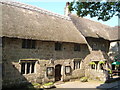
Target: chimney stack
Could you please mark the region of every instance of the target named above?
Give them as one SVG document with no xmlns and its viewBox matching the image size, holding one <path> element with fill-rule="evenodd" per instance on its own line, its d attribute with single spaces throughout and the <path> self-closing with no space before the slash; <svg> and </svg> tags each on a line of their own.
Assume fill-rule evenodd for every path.
<svg viewBox="0 0 120 90">
<path fill-rule="evenodd" d="M 64 9 L 64 14 L 65 16 L 69 16 L 71 12 L 70 13 L 68 6 L 69 8 L 70 3 L 68 2 L 66 2 L 66 5 Z"/>
</svg>

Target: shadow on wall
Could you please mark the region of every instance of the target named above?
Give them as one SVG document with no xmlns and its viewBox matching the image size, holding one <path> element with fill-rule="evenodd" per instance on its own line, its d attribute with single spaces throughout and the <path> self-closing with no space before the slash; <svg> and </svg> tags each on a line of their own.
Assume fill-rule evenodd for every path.
<svg viewBox="0 0 120 90">
<path fill-rule="evenodd" d="M 2 62 L 2 89 L 22 89 L 20 88 L 25 89 L 31 88 L 29 89 L 34 89 L 34 86 L 31 84 L 33 83 L 31 83 L 17 70 L 12 63 L 8 62 L 4 62 L 3 64 Z"/>
</svg>

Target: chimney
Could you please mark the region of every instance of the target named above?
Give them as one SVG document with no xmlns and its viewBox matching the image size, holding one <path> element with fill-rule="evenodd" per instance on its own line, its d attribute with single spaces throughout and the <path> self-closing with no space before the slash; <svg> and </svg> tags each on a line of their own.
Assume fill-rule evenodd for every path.
<svg viewBox="0 0 120 90">
<path fill-rule="evenodd" d="M 65 16 L 69 16 L 71 12 L 70 13 L 68 6 L 69 8 L 70 3 L 68 2 L 66 2 L 66 5 L 64 9 L 64 14 Z"/>
</svg>

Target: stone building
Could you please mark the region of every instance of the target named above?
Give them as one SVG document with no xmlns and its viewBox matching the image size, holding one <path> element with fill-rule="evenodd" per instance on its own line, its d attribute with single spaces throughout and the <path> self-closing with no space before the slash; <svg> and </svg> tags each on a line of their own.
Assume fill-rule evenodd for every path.
<svg viewBox="0 0 120 90">
<path fill-rule="evenodd" d="M 109 59 L 108 53 L 109 51 L 110 41 L 112 40 L 110 36 L 109 30 L 113 29 L 112 28 L 112 27 L 93 21 L 83 18 L 79 17 L 75 15 L 72 15 L 70 16 L 73 22 L 76 27 L 82 34 L 86 39 L 88 47 L 89 47 L 90 52 L 91 53 L 87 55 L 84 60 L 85 66 L 85 74 L 86 76 L 91 78 L 94 79 L 98 79 L 104 81 L 108 79 L 108 78 L 106 70 L 108 70 L 108 68 L 111 68 L 111 63 Z"/>
<path fill-rule="evenodd" d="M 86 19 L 78 17 L 70 13 L 67 8 L 69 3 L 66 4 L 65 13 L 66 16 L 57 14 L 37 7 L 16 2 L 1 2 L 0 4 L 2 7 L 2 32 L 0 32 L 0 36 L 2 40 L 2 65 L 3 87 L 8 87 L 22 84 L 26 83 L 31 82 L 43 83 L 53 81 L 51 82 L 60 81 L 67 81 L 85 76 L 93 77 L 98 78 L 105 81 L 107 76 L 106 72 L 103 69 L 109 68 L 109 59 L 107 54 L 109 50 L 110 40 L 110 34 L 106 31 L 112 28 L 102 24 Z M 95 63 L 94 65 L 90 65 L 91 61 Z M 100 65 L 100 62 L 104 62 L 104 65 Z"/>
<path fill-rule="evenodd" d="M 76 28 L 69 17 L 64 16 L 47 11 L 39 8 L 24 4 L 15 2 L 16 3 L 7 2 L 3 2 L 1 3 L 2 7 L 2 34 L 0 34 L 2 39 L 2 53 L 3 73 L 2 71 L 3 77 L 3 87 L 8 87 L 13 85 L 17 85 L 29 82 L 33 82 L 42 83 L 52 81 L 67 81 L 71 79 L 72 78 L 77 78 L 85 76 L 84 69 L 83 65 L 82 64 L 84 59 L 89 52 L 89 50 L 87 46 L 85 38 L 83 36 Z"/>
</svg>

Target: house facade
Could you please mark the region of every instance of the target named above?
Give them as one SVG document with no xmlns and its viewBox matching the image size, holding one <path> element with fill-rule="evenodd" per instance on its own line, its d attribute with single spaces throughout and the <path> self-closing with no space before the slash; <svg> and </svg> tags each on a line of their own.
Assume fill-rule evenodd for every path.
<svg viewBox="0 0 120 90">
<path fill-rule="evenodd" d="M 0 33 L 0 36 L 2 40 L 1 44 L 2 54 L 2 71 L 3 87 L 9 87 L 22 84 L 34 82 L 40 83 L 62 81 L 68 81 L 72 79 L 76 79 L 81 77 L 86 76 L 90 78 L 95 78 L 103 81 L 107 80 L 108 74 L 106 70 L 111 67 L 110 66 L 108 54 L 110 42 L 109 33 L 107 32 L 111 27 L 100 24 L 90 20 L 78 17 L 75 15 L 73 15 L 68 11 L 64 14 L 69 16 L 60 15 L 37 7 L 16 2 L 1 2 L 0 4 L 2 7 L 2 33 Z M 94 62 L 94 65 L 89 63 Z M 69 3 L 65 6 L 68 7 Z M 69 10 L 66 7 L 65 10 Z"/>
<path fill-rule="evenodd" d="M 92 79 L 98 79 L 102 81 L 106 81 L 108 78 L 108 73 L 106 71 L 109 69 L 107 68 L 111 68 L 111 65 L 108 54 L 109 50 L 110 42 L 109 32 L 108 30 L 112 28 L 110 27 L 97 22 L 93 21 L 83 18 L 79 17 L 75 15 L 72 15 L 70 16 L 73 22 L 76 27 L 82 34 L 86 39 L 88 47 L 89 47 L 90 52 L 91 53 L 87 55 L 84 60 L 85 64 L 85 76 L 86 76 Z"/>
<path fill-rule="evenodd" d="M 78 78 L 85 76 L 84 69 L 84 63 L 83 61 L 86 56 L 89 52 L 88 45 L 87 47 L 86 41 L 82 34 L 80 33 L 79 32 L 73 24 L 69 17 L 59 15 L 39 8 L 24 4 L 15 2 L 16 3 L 7 2 L 3 2 L 1 3 L 2 7 L 2 18 L 3 22 L 1 38 L 2 38 L 2 71 L 3 87 L 10 87 L 16 85 L 24 84 L 29 82 L 33 82 L 42 83 L 53 81 L 51 82 L 60 81 L 68 81 L 73 78 L 73 79 Z"/>
</svg>

